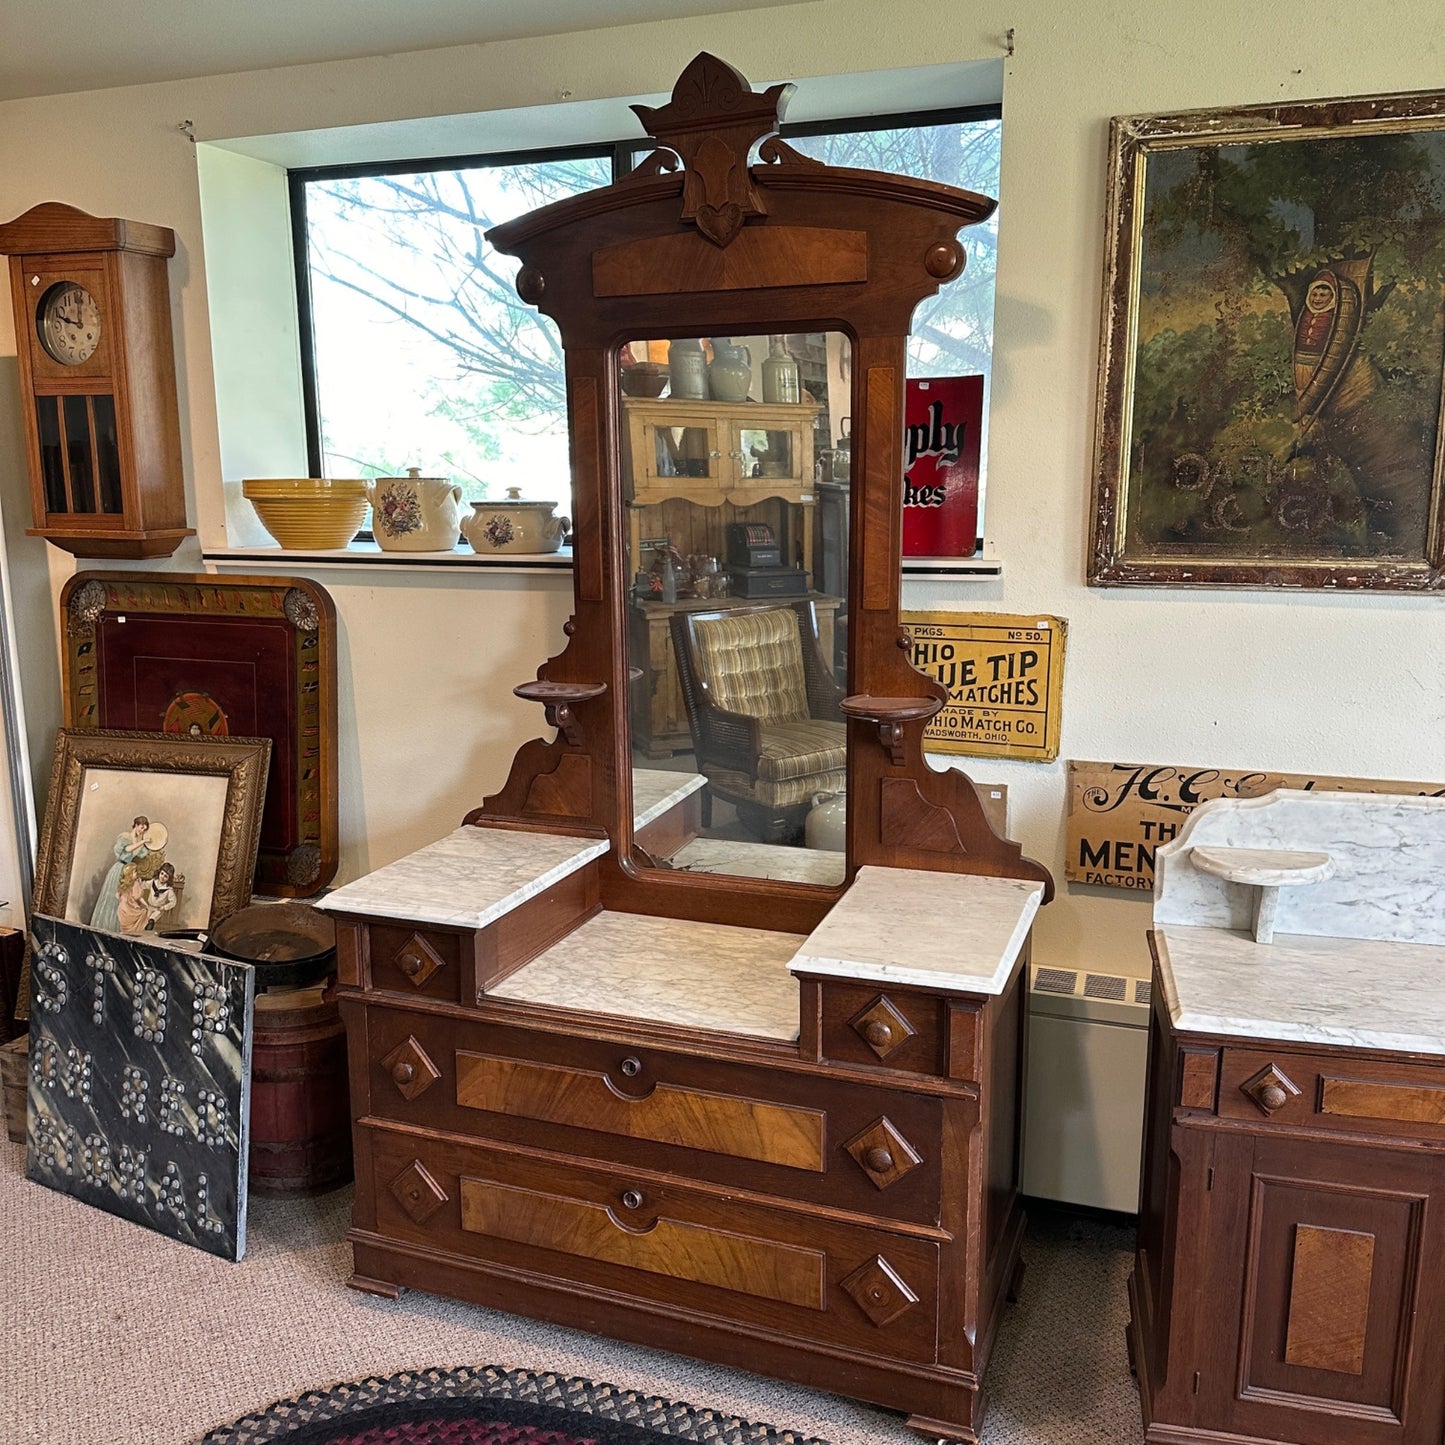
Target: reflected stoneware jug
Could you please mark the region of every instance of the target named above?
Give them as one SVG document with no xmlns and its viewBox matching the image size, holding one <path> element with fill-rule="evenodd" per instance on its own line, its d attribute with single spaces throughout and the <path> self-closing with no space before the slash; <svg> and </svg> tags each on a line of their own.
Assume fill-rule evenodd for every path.
<svg viewBox="0 0 1445 1445">
<path fill-rule="evenodd" d="M 738 403 L 747 401 L 752 378 L 751 352 L 746 345 L 734 344 L 729 338 L 715 337 L 712 341 L 714 355 L 708 369 L 712 399 L 727 403 Z"/>
<path fill-rule="evenodd" d="M 391 551 L 447 551 L 456 548 L 461 534 L 462 488 L 445 479 L 421 477 L 418 468 L 410 468 L 406 477 L 380 477 L 366 483 L 373 514 L 373 536 L 381 549 Z"/>
</svg>

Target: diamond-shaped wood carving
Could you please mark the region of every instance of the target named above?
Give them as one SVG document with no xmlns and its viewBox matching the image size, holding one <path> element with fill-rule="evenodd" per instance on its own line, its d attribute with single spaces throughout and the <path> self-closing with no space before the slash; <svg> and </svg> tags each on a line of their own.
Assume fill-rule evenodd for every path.
<svg viewBox="0 0 1445 1445">
<path fill-rule="evenodd" d="M 409 1036 L 381 1060 L 381 1066 L 388 1074 L 393 1085 L 404 1099 L 409 1102 L 421 1095 L 440 1078 L 440 1072 L 414 1036 Z"/>
<path fill-rule="evenodd" d="M 881 1254 L 867 1261 L 840 1281 L 841 1288 L 850 1296 L 875 1327 L 882 1328 L 896 1319 L 917 1303 L 918 1298 Z"/>
<path fill-rule="evenodd" d="M 876 1121 L 843 1146 L 879 1190 L 887 1189 L 921 1163 L 921 1157 L 886 1116 Z"/>
<path fill-rule="evenodd" d="M 1267 1117 L 1283 1107 L 1293 1098 L 1298 1096 L 1301 1091 L 1275 1064 L 1271 1063 L 1240 1085 L 1241 1090 Z"/>
<path fill-rule="evenodd" d="M 886 995 L 879 995 L 868 1007 L 851 1021 L 851 1026 L 881 1060 L 885 1059 L 915 1035 L 916 1029 Z"/>
<path fill-rule="evenodd" d="M 414 933 L 395 955 L 394 962 L 402 974 L 417 988 L 422 988 L 438 969 L 444 966 L 444 961 L 421 935 Z"/>
<path fill-rule="evenodd" d="M 425 1224 L 450 1198 L 419 1160 L 414 1161 L 392 1181 L 391 1190 L 404 1212 L 418 1225 Z"/>
</svg>

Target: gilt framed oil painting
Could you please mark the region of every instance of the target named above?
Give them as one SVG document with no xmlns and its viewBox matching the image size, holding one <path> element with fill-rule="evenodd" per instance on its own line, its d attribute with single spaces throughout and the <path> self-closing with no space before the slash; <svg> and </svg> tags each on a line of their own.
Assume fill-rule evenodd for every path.
<svg viewBox="0 0 1445 1445">
<path fill-rule="evenodd" d="M 1445 509 L 1442 504 L 1442 380 L 1445 376 L 1445 91 L 1119 119 L 1111 124 L 1107 251 L 1096 430 L 1091 584 L 1421 590 L 1445 588 Z"/>
</svg>

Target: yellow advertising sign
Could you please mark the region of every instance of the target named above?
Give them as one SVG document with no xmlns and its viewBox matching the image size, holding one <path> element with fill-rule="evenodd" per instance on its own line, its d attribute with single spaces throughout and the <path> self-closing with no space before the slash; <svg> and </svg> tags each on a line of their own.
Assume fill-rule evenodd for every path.
<svg viewBox="0 0 1445 1445">
<path fill-rule="evenodd" d="M 924 733 L 925 750 L 965 755 L 1047 762 L 1058 756 L 1066 621 L 1052 616 L 953 612 L 903 613 L 900 619 L 912 636 L 912 664 L 948 688 L 949 701 L 929 722 Z"/>
</svg>

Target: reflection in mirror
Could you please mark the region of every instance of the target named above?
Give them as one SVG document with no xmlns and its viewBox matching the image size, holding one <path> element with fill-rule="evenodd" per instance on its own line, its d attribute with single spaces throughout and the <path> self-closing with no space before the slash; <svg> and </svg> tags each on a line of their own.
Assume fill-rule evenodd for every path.
<svg viewBox="0 0 1445 1445">
<path fill-rule="evenodd" d="M 838 705 L 847 692 L 850 352 L 846 336 L 832 332 L 633 341 L 620 350 L 622 472 L 627 553 L 631 736 L 634 766 L 697 778 L 686 826 L 661 839 L 640 830 L 638 861 L 676 870 L 777 878 L 829 886 L 841 884 L 845 871 L 846 727 Z"/>
</svg>

